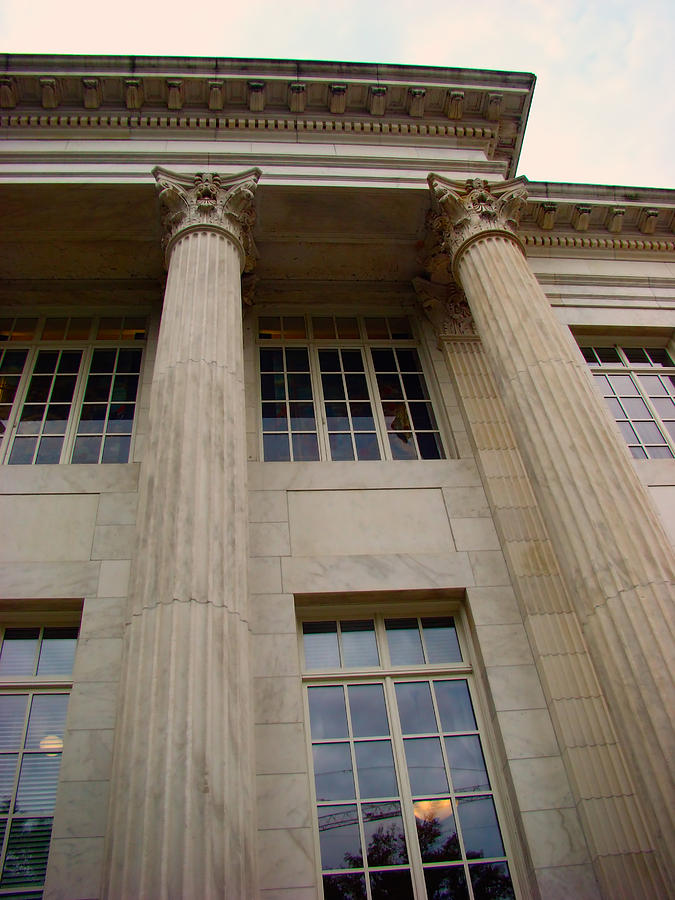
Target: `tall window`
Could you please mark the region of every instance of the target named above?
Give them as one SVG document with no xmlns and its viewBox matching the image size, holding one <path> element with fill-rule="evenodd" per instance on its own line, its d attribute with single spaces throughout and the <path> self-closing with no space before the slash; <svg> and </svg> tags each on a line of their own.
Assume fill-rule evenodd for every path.
<svg viewBox="0 0 675 900">
<path fill-rule="evenodd" d="M 0 647 L 0 898 L 40 898 L 46 871 L 69 693 L 78 628 L 49 627 L 5 628 Z"/>
<path fill-rule="evenodd" d="M 129 317 L 0 318 L 0 458 L 7 464 L 90 463 L 125 463 L 129 458 L 146 326 L 145 318 Z"/>
<path fill-rule="evenodd" d="M 508 900 L 514 893 L 471 691 L 470 667 L 464 662 L 452 616 L 435 616 L 355 618 L 301 623 L 308 716 L 310 725 L 319 849 L 324 900 L 384 900 L 389 898 L 425 900 Z"/>
<path fill-rule="evenodd" d="M 264 460 L 322 460 L 437 459 L 446 456 L 408 317 L 294 316 L 263 316 L 258 321 L 263 444 Z"/>
<path fill-rule="evenodd" d="M 581 350 L 587 363 L 592 369 L 596 385 L 604 398 L 635 458 L 671 458 L 675 456 L 675 362 L 665 349 L 618 346 L 582 346 Z"/>
</svg>

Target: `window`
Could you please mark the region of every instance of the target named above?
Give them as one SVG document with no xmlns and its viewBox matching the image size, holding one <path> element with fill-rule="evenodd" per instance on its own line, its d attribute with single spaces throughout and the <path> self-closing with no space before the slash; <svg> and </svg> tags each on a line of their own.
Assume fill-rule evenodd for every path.
<svg viewBox="0 0 675 900">
<path fill-rule="evenodd" d="M 453 617 L 431 615 L 403 617 L 381 616 L 301 623 L 308 718 L 310 725 L 319 852 L 325 900 L 383 900 L 387 898 L 427 900 L 504 900 L 515 897 L 497 814 L 491 778 L 486 765 L 471 688 L 470 668 L 464 661 Z"/>
<path fill-rule="evenodd" d="M 0 457 L 6 464 L 93 463 L 125 463 L 129 459 L 146 324 L 144 318 L 131 317 L 0 318 Z"/>
<path fill-rule="evenodd" d="M 66 715 L 78 628 L 51 627 L 5 628 L 0 646 L 0 898 L 40 898 L 45 877 L 60 764 Z"/>
<path fill-rule="evenodd" d="M 320 460 L 440 459 L 445 456 L 439 430 L 408 317 L 381 317 L 323 316 L 263 316 L 258 319 L 258 330 L 262 411 L 263 455 L 265 460 Z"/>
<path fill-rule="evenodd" d="M 581 350 L 588 364 L 592 369 L 596 385 L 601 392 L 635 458 L 672 458 L 675 454 L 675 363 L 665 349 L 624 346 L 582 346 Z"/>
</svg>

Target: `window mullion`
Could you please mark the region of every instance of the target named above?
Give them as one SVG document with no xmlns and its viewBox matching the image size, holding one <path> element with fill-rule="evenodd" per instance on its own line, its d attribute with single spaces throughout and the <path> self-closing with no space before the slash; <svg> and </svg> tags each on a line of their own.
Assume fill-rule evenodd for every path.
<svg viewBox="0 0 675 900">
<path fill-rule="evenodd" d="M 9 456 L 17 432 L 19 420 L 37 356 L 38 348 L 34 345 L 29 349 L 20 380 L 16 392 L 7 424 L 1 461 L 5 463 Z"/>
<path fill-rule="evenodd" d="M 319 447 L 319 454 L 320 460 L 327 461 L 331 460 L 327 421 L 326 417 L 320 366 L 318 358 L 318 347 L 313 344 L 308 344 L 311 382 L 313 386 L 313 399 Z"/>
<path fill-rule="evenodd" d="M 71 407 L 65 434 L 60 462 L 65 463 L 70 462 L 82 408 L 82 405 L 88 379 L 93 349 L 91 345 L 82 349 L 82 356 L 75 389 L 71 403 Z"/>
<path fill-rule="evenodd" d="M 385 696 L 389 717 L 393 757 L 397 776 L 402 817 L 406 839 L 409 863 L 414 892 L 418 898 L 426 898 L 426 890 L 424 882 L 422 858 L 417 837 L 417 829 L 413 810 L 411 786 L 409 780 L 401 725 L 399 717 L 393 676 L 388 676 L 383 679 L 384 684 Z"/>
<path fill-rule="evenodd" d="M 392 460 L 391 450 L 387 434 L 386 422 L 384 416 L 380 394 L 373 362 L 372 363 L 371 352 L 372 342 L 363 347 L 364 365 L 367 381 L 372 400 L 373 415 L 376 425 L 376 431 L 380 446 L 381 458 L 385 460 Z"/>
</svg>

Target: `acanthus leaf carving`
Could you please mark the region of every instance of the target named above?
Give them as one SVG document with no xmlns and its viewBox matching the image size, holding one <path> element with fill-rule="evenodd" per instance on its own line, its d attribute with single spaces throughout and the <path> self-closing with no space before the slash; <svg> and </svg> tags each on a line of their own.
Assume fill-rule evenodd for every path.
<svg viewBox="0 0 675 900">
<path fill-rule="evenodd" d="M 414 278 L 413 285 L 425 314 L 431 323 L 439 339 L 450 338 L 477 339 L 478 335 L 473 317 L 464 293 L 456 283 L 442 284 L 435 283 L 422 278 Z"/>
<path fill-rule="evenodd" d="M 163 232 L 163 246 L 167 254 L 180 235 L 185 232 L 203 229 L 223 233 L 237 244 L 241 250 L 243 271 L 251 272 L 258 256 L 251 232 L 255 223 L 255 192 L 261 173 L 260 169 L 253 168 L 234 176 L 222 176 L 215 173 L 199 173 L 187 176 L 174 173 L 161 167 L 154 167 L 153 172 L 159 194 Z"/>
<path fill-rule="evenodd" d="M 473 241 L 485 234 L 500 234 L 510 238 L 522 248 L 517 232 L 520 217 L 527 201 L 523 178 L 491 185 L 483 179 L 470 179 L 463 183 L 449 180 L 432 172 L 427 178 L 432 195 L 432 210 L 428 221 L 431 231 L 435 233 L 425 265 L 436 276 L 440 276 L 444 267 L 448 271 L 448 256 L 453 269 L 465 248 Z"/>
</svg>

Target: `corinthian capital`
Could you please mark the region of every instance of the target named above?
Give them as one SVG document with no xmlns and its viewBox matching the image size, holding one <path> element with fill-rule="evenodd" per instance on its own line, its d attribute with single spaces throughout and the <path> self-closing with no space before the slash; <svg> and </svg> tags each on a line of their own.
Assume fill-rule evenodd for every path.
<svg viewBox="0 0 675 900">
<path fill-rule="evenodd" d="M 434 283 L 422 278 L 414 278 L 413 285 L 425 314 L 431 323 L 439 339 L 477 340 L 478 336 L 472 315 L 464 293 L 456 283 L 442 284 Z"/>
<path fill-rule="evenodd" d="M 156 166 L 153 171 L 159 193 L 163 233 L 163 244 L 168 262 L 172 248 L 178 238 L 187 232 L 196 231 L 215 231 L 225 235 L 239 246 L 243 271 L 251 271 L 255 263 L 256 251 L 252 236 L 252 229 L 255 222 L 254 197 L 261 170 L 254 168 L 230 177 L 207 173 L 199 173 L 189 176 L 180 175 Z"/>
<path fill-rule="evenodd" d="M 463 183 L 449 180 L 432 173 L 427 177 L 432 195 L 432 207 L 428 223 L 431 240 L 427 255 L 426 266 L 433 272 L 444 266 L 448 269 L 448 258 L 454 272 L 461 255 L 470 244 L 485 235 L 498 234 L 509 238 L 522 247 L 517 232 L 519 219 L 527 198 L 523 180 L 519 179 L 490 185 L 482 179 L 470 179 Z"/>
</svg>

